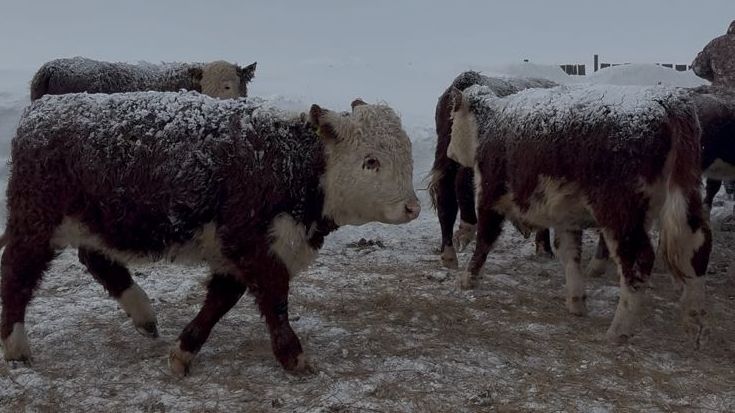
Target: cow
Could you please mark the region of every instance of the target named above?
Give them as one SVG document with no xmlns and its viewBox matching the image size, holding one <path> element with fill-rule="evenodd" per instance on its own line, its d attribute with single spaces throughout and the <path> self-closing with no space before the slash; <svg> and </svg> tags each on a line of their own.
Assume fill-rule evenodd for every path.
<svg viewBox="0 0 735 413">
<path fill-rule="evenodd" d="M 412 183 L 411 143 L 397 115 L 389 106 L 354 100 L 351 113 L 337 113 L 313 104 L 307 117 L 288 114 L 261 100 L 217 100 L 197 93 L 141 92 L 119 94 L 73 94 L 44 97 L 32 103 L 23 115 L 12 143 L 12 161 L 7 191 L 8 216 L 1 264 L 1 299 L 0 333 L 6 361 L 28 361 L 32 356 L 24 325 L 26 308 L 43 275 L 60 248 L 77 247 L 79 260 L 131 318 L 136 329 L 148 336 L 157 337 L 157 321 L 147 294 L 133 281 L 125 263 L 141 260 L 171 259 L 181 262 L 207 263 L 211 273 L 203 307 L 179 336 L 169 356 L 170 369 L 183 377 L 217 321 L 250 290 L 269 329 L 273 353 L 285 370 L 299 372 L 307 368 L 301 345 L 288 320 L 289 280 L 312 262 L 327 235 L 342 226 L 378 222 L 401 225 L 418 217 L 421 208 Z"/>
<path fill-rule="evenodd" d="M 583 315 L 586 310 L 584 281 L 580 267 L 581 230 L 598 225 L 609 246 L 620 276 L 620 298 L 615 315 L 606 335 L 613 342 L 623 342 L 634 333 L 646 283 L 652 270 L 655 255 L 648 233 L 653 218 L 660 218 L 663 253 L 676 279 L 684 285 L 681 300 L 684 325 L 698 347 L 708 334 L 705 317 L 704 278 L 711 248 L 711 234 L 700 196 L 700 128 L 695 111 L 682 92 L 675 89 L 610 86 L 565 86 L 549 89 L 533 89 L 500 99 L 479 85 L 463 91 L 452 89 L 452 128 L 448 156 L 466 167 L 473 167 L 477 191 L 478 226 L 476 247 L 467 268 L 459 277 L 461 288 L 474 288 L 492 245 L 501 233 L 502 224 L 506 218 L 527 227 L 554 228 L 558 239 L 557 251 L 566 274 L 566 306 L 572 314 Z"/>
<path fill-rule="evenodd" d="M 451 93 L 452 89 L 464 90 L 474 85 L 484 85 L 496 95 L 500 97 L 507 96 L 529 88 L 549 88 L 559 85 L 555 82 L 541 78 L 499 77 L 486 76 L 474 71 L 466 71 L 457 76 L 452 83 L 438 99 L 435 114 L 437 141 L 434 163 L 430 175 L 429 191 L 433 206 L 438 215 L 442 236 L 440 252 L 443 265 L 450 268 L 458 268 L 456 248 L 461 251 L 474 239 L 477 220 L 475 211 L 472 169 L 463 167 L 447 157 L 447 148 L 449 144 L 452 125 L 451 112 Z M 538 254 L 551 255 L 551 246 L 548 230 L 540 230 L 536 236 Z M 459 228 L 454 235 L 452 234 L 458 210 L 460 214 Z"/>
<path fill-rule="evenodd" d="M 105 62 L 82 57 L 54 59 L 41 66 L 31 81 L 31 100 L 35 100 L 47 94 L 87 93 L 109 93 L 147 91 L 176 91 L 183 89 L 200 92 L 216 98 L 234 98 L 247 96 L 247 84 L 254 78 L 257 62 L 243 67 L 224 61 L 215 61 L 207 63 L 166 63 L 158 65 L 149 63 L 131 64 L 119 62 Z"/>
<path fill-rule="evenodd" d="M 735 180 L 735 92 L 728 88 L 709 86 L 701 86 L 688 90 L 696 111 L 701 127 L 701 165 L 702 175 L 706 178 L 705 195 L 703 202 L 706 214 L 709 216 L 715 196 L 721 187 L 722 180 Z M 600 236 L 595 254 L 588 266 L 587 272 L 588 276 L 598 276 L 605 273 L 609 260 L 609 253 L 602 237 Z M 725 222 L 732 222 L 734 217 L 728 217 Z"/>
</svg>

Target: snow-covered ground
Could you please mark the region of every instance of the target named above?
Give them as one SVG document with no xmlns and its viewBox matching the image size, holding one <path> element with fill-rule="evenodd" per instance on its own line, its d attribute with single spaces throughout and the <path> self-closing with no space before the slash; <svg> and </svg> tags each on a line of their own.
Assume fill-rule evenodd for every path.
<svg viewBox="0 0 735 413">
<path fill-rule="evenodd" d="M 203 302 L 204 267 L 182 267 L 159 263 L 134 268 L 135 278 L 153 300 L 162 337 L 152 340 L 138 335 L 116 304 L 79 264 L 74 251 L 64 251 L 49 271 L 28 312 L 27 327 L 34 355 L 33 367 L 14 367 L 0 362 L 0 411 L 223 411 L 342 412 L 365 411 L 467 412 L 482 411 L 735 411 L 735 283 L 729 270 L 735 234 L 717 231 L 708 279 L 712 337 L 706 348 L 697 351 L 688 343 L 678 321 L 677 295 L 665 273 L 655 274 L 640 334 L 624 346 L 610 346 L 603 338 L 617 302 L 617 282 L 614 275 L 588 280 L 588 317 L 569 316 L 564 308 L 562 267 L 555 261 L 535 257 L 532 244 L 509 226 L 490 255 L 480 287 L 467 293 L 456 288 L 456 272 L 444 270 L 435 251 L 439 244 L 439 227 L 424 190 L 419 191 L 425 209 L 417 220 L 403 226 L 371 225 L 342 228 L 329 237 L 315 265 L 292 282 L 291 322 L 316 370 L 312 375 L 295 377 L 285 373 L 272 356 L 267 331 L 250 297 L 245 297 L 217 326 L 194 363 L 191 375 L 181 380 L 171 376 L 166 365 L 169 347 Z M 434 156 L 433 106 L 438 96 L 461 68 L 389 67 L 368 62 L 319 60 L 286 67 L 260 65 L 250 94 L 277 98 L 285 106 L 296 110 L 312 103 L 343 111 L 357 95 L 369 101 L 383 99 L 400 111 L 413 142 L 416 188 L 425 188 L 425 178 Z M 558 67 L 525 64 L 488 68 L 489 72 L 543 76 L 564 82 L 699 84 L 697 78 L 650 65 L 610 68 L 585 78 L 569 78 Z M 9 140 L 25 103 L 31 71 L 0 72 L 0 152 L 7 157 Z M 715 229 L 732 208 L 733 202 L 719 198 L 713 212 Z M 593 250 L 593 232 L 586 235 L 585 259 Z M 469 251 L 459 255 L 462 265 L 469 259 Z"/>
</svg>

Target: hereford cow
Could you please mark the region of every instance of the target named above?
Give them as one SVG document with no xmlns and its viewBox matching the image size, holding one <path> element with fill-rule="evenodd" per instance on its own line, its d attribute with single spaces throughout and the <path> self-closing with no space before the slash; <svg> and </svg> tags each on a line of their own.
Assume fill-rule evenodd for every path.
<svg viewBox="0 0 735 413">
<path fill-rule="evenodd" d="M 705 211 L 708 216 L 714 199 L 721 186 L 721 180 L 735 180 L 735 92 L 727 88 L 708 86 L 701 86 L 690 90 L 690 95 L 696 111 L 701 127 L 701 165 L 702 175 L 707 178 L 704 202 Z M 587 272 L 589 276 L 598 276 L 605 273 L 609 260 L 609 253 L 602 237 L 600 237 L 595 254 L 588 267 Z"/>
<path fill-rule="evenodd" d="M 643 285 L 649 277 L 655 255 L 647 232 L 654 217 L 660 217 L 665 257 L 677 279 L 684 284 L 682 303 L 685 325 L 698 346 L 705 334 L 704 276 L 711 247 L 711 236 L 699 193 L 700 178 L 699 124 L 693 109 L 678 90 L 658 88 L 586 86 L 528 90 L 500 99 L 484 87 L 473 86 L 464 92 L 452 89 L 453 121 L 448 156 L 464 166 L 475 168 L 479 216 L 476 248 L 467 269 L 460 277 L 461 288 L 472 288 L 481 272 L 490 249 L 500 233 L 506 217 L 524 227 L 554 228 L 558 234 L 558 252 L 566 272 L 566 304 L 571 313 L 582 315 L 586 311 L 584 281 L 579 265 L 582 228 L 598 225 L 612 251 L 621 280 L 620 301 L 607 335 L 613 341 L 623 340 L 632 334 L 643 295 Z"/>
<path fill-rule="evenodd" d="M 170 368 L 177 374 L 186 374 L 192 361 L 215 324 L 249 288 L 268 326 L 274 355 L 285 369 L 296 372 L 305 368 L 302 347 L 288 320 L 288 281 L 313 261 L 326 235 L 343 225 L 360 225 L 373 221 L 399 225 L 417 218 L 420 208 L 412 183 L 411 144 L 396 113 L 387 106 L 354 101 L 352 113 L 337 113 L 312 105 L 308 123 L 261 103 L 247 103 L 241 100 L 217 100 L 195 93 L 140 92 L 123 94 L 77 94 L 48 96 L 33 103 L 23 116 L 12 144 L 12 164 L 7 190 L 8 217 L 5 249 L 2 256 L 2 314 L 0 328 L 5 360 L 30 360 L 31 352 L 24 326 L 26 307 L 53 257 L 65 245 L 79 248 L 79 259 L 132 319 L 136 328 L 147 336 L 157 336 L 156 318 L 146 293 L 132 280 L 125 263 L 132 260 L 166 258 L 208 263 L 211 272 L 206 299 L 198 315 L 185 327 L 170 355 Z"/>
<path fill-rule="evenodd" d="M 216 61 L 208 63 L 165 63 L 160 65 L 145 63 L 135 65 L 118 62 L 114 63 L 99 61 L 80 57 L 53 60 L 44 64 L 35 74 L 31 83 L 31 100 L 35 100 L 46 94 L 61 94 L 82 92 L 95 93 L 108 93 L 146 91 L 177 91 L 183 89 L 200 92 L 216 98 L 234 98 L 247 96 L 247 85 L 255 75 L 256 63 L 243 67 L 224 61 Z"/>
<path fill-rule="evenodd" d="M 437 212 L 442 234 L 440 250 L 443 266 L 456 269 L 458 265 L 455 247 L 461 251 L 474 239 L 477 221 L 475 210 L 472 169 L 463 167 L 447 157 L 447 148 L 449 144 L 452 125 L 451 112 L 451 93 L 452 89 L 464 90 L 474 85 L 484 85 L 497 96 L 507 96 L 529 88 L 547 88 L 557 86 L 553 81 L 537 78 L 489 77 L 473 71 L 469 71 L 460 74 L 440 97 L 437 104 L 435 115 L 437 142 L 434 164 L 432 168 L 429 189 L 433 205 Z M 551 254 L 551 248 L 548 229 L 537 232 L 537 253 Z M 453 237 L 452 233 L 458 210 L 460 214 L 459 228 Z"/>
</svg>

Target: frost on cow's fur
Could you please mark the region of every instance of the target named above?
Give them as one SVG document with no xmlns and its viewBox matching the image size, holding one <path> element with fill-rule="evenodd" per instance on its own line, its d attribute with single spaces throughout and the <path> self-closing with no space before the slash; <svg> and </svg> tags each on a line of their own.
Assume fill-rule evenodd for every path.
<svg viewBox="0 0 735 413">
<path fill-rule="evenodd" d="M 144 62 L 137 64 L 99 61 L 82 57 L 51 60 L 43 65 L 36 73 L 31 83 L 31 99 L 35 100 L 46 94 L 58 94 L 83 92 L 96 93 L 109 93 L 147 91 L 177 91 L 183 89 L 200 92 L 218 98 L 231 98 L 247 96 L 247 84 L 254 76 L 256 63 L 243 68 L 224 61 L 216 61 L 208 63 L 169 63 L 155 64 Z"/>
</svg>

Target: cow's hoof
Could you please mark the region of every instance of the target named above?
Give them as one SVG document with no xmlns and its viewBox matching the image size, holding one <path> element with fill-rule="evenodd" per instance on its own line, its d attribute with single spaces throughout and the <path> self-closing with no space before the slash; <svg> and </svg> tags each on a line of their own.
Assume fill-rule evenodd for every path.
<svg viewBox="0 0 735 413">
<path fill-rule="evenodd" d="M 567 297 L 566 301 L 566 305 L 569 312 L 573 315 L 580 316 L 584 316 L 587 314 L 586 303 L 586 296 L 577 296 L 575 297 Z"/>
<path fill-rule="evenodd" d="M 157 327 L 156 321 L 148 321 L 150 322 L 145 322 L 140 325 L 135 324 L 135 328 L 141 335 L 152 338 L 159 338 L 159 333 Z"/>
<path fill-rule="evenodd" d="M 10 363 L 14 368 L 17 365 L 23 365 L 30 366 L 32 360 L 30 347 L 24 327 L 24 323 L 14 323 L 11 334 L 3 341 L 4 359 Z"/>
<path fill-rule="evenodd" d="M 706 310 L 702 309 L 690 309 L 684 316 L 683 322 L 685 331 L 692 341 L 695 349 L 702 349 L 709 338 L 710 330 L 706 321 Z"/>
<path fill-rule="evenodd" d="M 476 289 L 478 282 L 477 277 L 473 275 L 468 271 L 465 271 L 460 274 L 459 279 L 459 288 L 463 290 L 467 290 Z"/>
<path fill-rule="evenodd" d="M 608 263 L 608 260 L 599 258 L 593 257 L 590 261 L 586 269 L 586 276 L 595 278 L 603 276 L 606 272 Z"/>
<path fill-rule="evenodd" d="M 294 359 L 292 364 L 289 366 L 284 365 L 284 369 L 290 374 L 294 375 L 301 376 L 311 375 L 315 373 L 315 369 L 302 352 Z"/>
<path fill-rule="evenodd" d="M 456 252 L 452 246 L 445 246 L 441 256 L 442 265 L 447 268 L 452 269 L 458 269 L 458 260 Z"/>
<path fill-rule="evenodd" d="M 168 364 L 171 371 L 175 376 L 182 378 L 189 374 L 191 363 L 196 354 L 181 349 L 178 343 L 169 354 Z"/>
<path fill-rule="evenodd" d="M 612 345 L 622 345 L 627 343 L 633 336 L 633 332 L 630 326 L 619 324 L 613 323 L 609 328 L 606 333 L 606 338 L 608 342 Z"/>
</svg>

